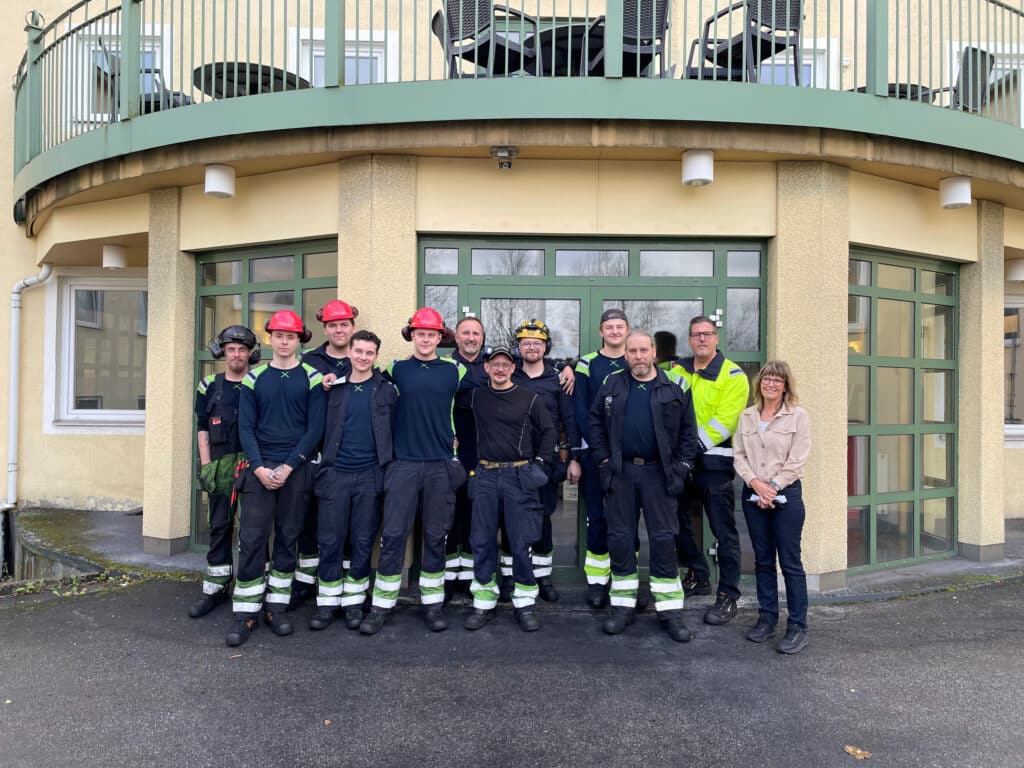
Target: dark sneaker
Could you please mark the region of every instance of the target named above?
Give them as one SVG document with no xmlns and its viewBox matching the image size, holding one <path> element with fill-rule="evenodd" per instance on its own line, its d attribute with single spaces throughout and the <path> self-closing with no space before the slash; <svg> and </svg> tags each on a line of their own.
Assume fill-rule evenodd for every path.
<svg viewBox="0 0 1024 768">
<path fill-rule="evenodd" d="M 316 610 L 309 620 L 308 625 L 310 630 L 318 631 L 325 629 L 330 626 L 335 616 L 335 608 L 328 606 L 318 606 Z"/>
<path fill-rule="evenodd" d="M 808 642 L 808 636 L 806 631 L 790 625 L 787 629 L 785 636 L 777 645 L 777 649 L 780 653 L 787 654 L 797 654 L 805 648 Z"/>
<path fill-rule="evenodd" d="M 236 616 L 225 638 L 227 646 L 232 647 L 237 647 L 242 645 L 248 640 L 251 633 L 258 626 L 258 614 L 253 614 L 242 618 Z"/>
<path fill-rule="evenodd" d="M 682 582 L 682 587 L 686 597 L 712 595 L 712 588 L 709 579 L 699 578 L 693 569 L 689 569 L 685 577 Z"/>
<path fill-rule="evenodd" d="M 289 603 L 285 609 L 287 611 L 293 611 L 310 599 L 316 595 L 316 589 L 314 585 L 309 584 L 302 582 L 294 581 L 292 587 Z"/>
<path fill-rule="evenodd" d="M 511 601 L 514 590 L 514 579 L 511 577 L 502 577 L 499 584 L 499 602 L 507 603 Z"/>
<path fill-rule="evenodd" d="M 608 585 L 604 584 L 588 584 L 587 591 L 586 602 L 591 608 L 598 609 L 602 608 L 608 605 Z"/>
<path fill-rule="evenodd" d="M 199 618 L 208 614 L 212 611 L 219 605 L 225 602 L 229 599 L 231 593 L 229 587 L 225 588 L 212 595 L 204 594 L 189 606 L 189 616 L 193 618 Z"/>
<path fill-rule="evenodd" d="M 352 630 L 356 630 L 360 629 L 361 624 L 365 616 L 364 609 L 360 606 L 348 606 L 345 610 L 344 614 L 345 624 L 348 629 Z"/>
<path fill-rule="evenodd" d="M 659 623 L 673 641 L 681 643 L 686 643 L 693 639 L 694 634 L 686 626 L 683 618 L 679 617 L 670 618 L 659 620 Z"/>
<path fill-rule="evenodd" d="M 444 631 L 447 627 L 447 623 L 443 607 L 441 606 L 432 606 L 425 611 L 424 618 L 426 625 L 432 632 L 437 632 Z"/>
<path fill-rule="evenodd" d="M 359 626 L 360 633 L 366 635 L 373 635 L 379 632 L 382 628 L 389 614 L 386 609 L 374 607 L 363 619 Z"/>
<path fill-rule="evenodd" d="M 264 620 L 269 626 L 272 632 L 276 635 L 284 637 L 291 634 L 293 630 L 291 622 L 285 617 L 283 612 L 277 608 L 265 607 L 263 612 Z"/>
<path fill-rule="evenodd" d="M 515 619 L 521 630 L 528 632 L 533 632 L 539 630 L 540 626 L 539 622 L 532 608 L 515 609 Z"/>
<path fill-rule="evenodd" d="M 546 602 L 557 602 L 560 596 L 558 591 L 551 582 L 549 577 L 537 578 L 537 583 L 539 590 L 539 597 Z"/>
<path fill-rule="evenodd" d="M 777 620 L 765 614 L 760 614 L 755 625 L 749 629 L 745 636 L 749 641 L 757 643 L 761 643 L 765 642 L 775 634 L 776 628 Z"/>
<path fill-rule="evenodd" d="M 725 624 L 731 620 L 737 614 L 737 607 L 736 600 L 724 593 L 719 591 L 715 604 L 707 609 L 704 615 L 704 622 L 711 625 L 720 625 Z"/>
<path fill-rule="evenodd" d="M 602 624 L 602 630 L 607 634 L 612 635 L 621 634 L 627 627 L 635 622 L 635 609 L 617 606 L 612 608 L 611 613 Z"/>
<path fill-rule="evenodd" d="M 464 629 L 471 631 L 475 631 L 481 629 L 490 619 L 493 613 L 492 610 L 475 609 L 466 619 L 464 623 Z"/>
</svg>

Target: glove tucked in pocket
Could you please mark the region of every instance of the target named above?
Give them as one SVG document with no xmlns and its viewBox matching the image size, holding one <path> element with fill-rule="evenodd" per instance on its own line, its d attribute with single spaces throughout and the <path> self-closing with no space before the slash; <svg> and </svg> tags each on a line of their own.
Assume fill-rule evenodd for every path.
<svg viewBox="0 0 1024 768">
<path fill-rule="evenodd" d="M 197 475 L 199 483 L 199 487 L 206 493 L 213 493 L 216 488 L 216 480 L 218 463 L 211 461 L 205 465 L 201 466 L 198 471 Z"/>
</svg>

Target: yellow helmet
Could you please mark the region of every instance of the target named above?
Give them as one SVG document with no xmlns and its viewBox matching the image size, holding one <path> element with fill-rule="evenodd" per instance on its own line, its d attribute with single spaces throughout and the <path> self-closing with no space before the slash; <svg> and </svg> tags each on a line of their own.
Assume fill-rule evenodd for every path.
<svg viewBox="0 0 1024 768">
<path fill-rule="evenodd" d="M 543 321 L 536 319 L 530 319 L 522 322 L 515 333 L 515 338 L 518 342 L 523 339 L 536 339 L 544 341 L 546 346 L 546 351 L 550 351 L 551 343 L 551 336 L 548 328 Z"/>
</svg>

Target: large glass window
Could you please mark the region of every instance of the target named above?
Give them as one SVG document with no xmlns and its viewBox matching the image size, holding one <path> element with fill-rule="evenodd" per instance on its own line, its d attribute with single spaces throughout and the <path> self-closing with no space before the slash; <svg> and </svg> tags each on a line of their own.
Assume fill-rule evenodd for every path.
<svg viewBox="0 0 1024 768">
<path fill-rule="evenodd" d="M 1024 330 L 1024 295 L 1007 295 L 1004 308 L 1003 329 L 1005 397 L 1004 410 L 1004 420 L 1007 430 L 1007 434 L 1024 438 L 1024 350 L 1021 346 L 1022 334 Z"/>
<path fill-rule="evenodd" d="M 851 257 L 849 275 L 848 370 L 848 568 L 880 566 L 953 552 L 955 545 L 956 469 L 956 388 L 957 268 L 952 265 L 858 251 Z"/>
</svg>

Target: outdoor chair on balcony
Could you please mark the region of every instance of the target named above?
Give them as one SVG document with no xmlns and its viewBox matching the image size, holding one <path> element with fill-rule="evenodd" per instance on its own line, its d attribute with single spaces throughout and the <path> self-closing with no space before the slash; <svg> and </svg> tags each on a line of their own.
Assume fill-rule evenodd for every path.
<svg viewBox="0 0 1024 768">
<path fill-rule="evenodd" d="M 534 39 L 538 31 L 537 19 L 513 8 L 494 4 L 489 0 L 446 0 L 446 14 L 438 10 L 432 17 L 431 28 L 445 52 L 449 78 L 510 75 L 524 70 L 536 71 L 535 51 L 527 39 Z M 460 59 L 470 62 L 475 66 L 470 72 L 462 72 Z M 480 73 L 477 67 L 483 68 L 484 73 Z"/>
<path fill-rule="evenodd" d="M 175 107 L 185 106 L 193 103 L 192 98 L 181 92 L 168 90 L 163 84 L 159 68 L 140 65 L 139 72 L 139 85 L 140 113 L 145 114 Z M 120 118 L 121 56 L 110 51 L 103 40 L 99 40 L 100 60 L 97 64 L 99 89 L 104 98 L 104 102 L 109 108 L 110 122 L 115 122 Z"/>
<path fill-rule="evenodd" d="M 955 85 L 936 89 L 923 88 L 920 97 L 922 101 L 933 102 L 941 93 L 950 93 L 948 108 L 972 113 L 980 114 L 986 105 L 990 89 L 989 84 L 995 61 L 994 55 L 982 49 L 968 46 L 964 49 L 961 56 L 959 73 Z"/>
<path fill-rule="evenodd" d="M 645 75 L 656 58 L 658 62 L 658 77 L 665 77 L 667 72 L 665 42 L 670 16 L 669 12 L 670 0 L 623 0 L 623 75 L 627 77 Z M 605 50 L 603 44 L 593 56 L 589 46 L 581 46 L 584 59 L 581 63 L 581 70 L 592 76 L 604 76 Z M 600 16 L 592 23 L 584 37 L 603 40 L 605 31 L 605 16 Z"/>
<path fill-rule="evenodd" d="M 794 72 L 794 83 L 801 86 L 801 46 L 802 0 L 740 0 L 706 18 L 702 35 L 691 42 L 686 72 L 686 76 L 708 78 L 707 69 L 694 61 L 698 55 L 700 62 L 706 62 L 725 75 L 716 79 L 740 79 L 739 74 L 746 82 L 757 82 L 760 64 L 789 48 L 793 49 L 791 58 Z M 738 23 L 731 21 L 729 16 L 743 8 L 743 20 Z M 723 32 L 731 37 L 714 37 Z"/>
</svg>

